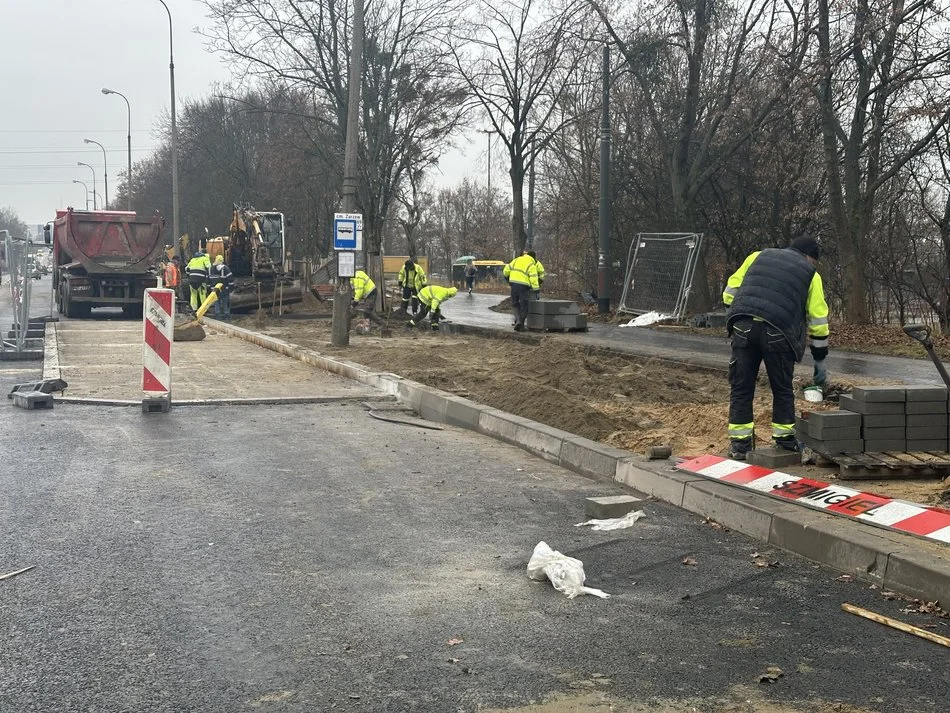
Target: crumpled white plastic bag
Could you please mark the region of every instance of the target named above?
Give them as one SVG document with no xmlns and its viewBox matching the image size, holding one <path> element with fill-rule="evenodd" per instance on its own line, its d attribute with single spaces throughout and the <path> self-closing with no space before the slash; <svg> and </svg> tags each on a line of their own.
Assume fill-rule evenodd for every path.
<svg viewBox="0 0 950 713">
<path fill-rule="evenodd" d="M 551 549 L 545 542 L 541 541 L 536 546 L 527 566 L 527 574 L 530 579 L 537 581 L 550 580 L 555 589 L 565 594 L 568 598 L 572 599 L 582 594 L 588 594 L 602 598 L 609 598 L 610 595 L 601 590 L 584 586 L 586 576 L 581 561 Z"/>
<path fill-rule="evenodd" d="M 672 315 L 666 315 L 655 311 L 651 311 L 633 318 L 629 322 L 620 324 L 619 327 L 644 327 L 652 325 L 667 319 L 671 319 Z"/>
<path fill-rule="evenodd" d="M 609 531 L 623 529 L 630 527 L 640 519 L 645 517 L 645 512 L 641 510 L 636 510 L 618 518 L 598 519 L 592 519 L 585 522 L 575 524 L 575 527 L 580 527 L 590 525 L 592 530 L 599 531 Z"/>
</svg>

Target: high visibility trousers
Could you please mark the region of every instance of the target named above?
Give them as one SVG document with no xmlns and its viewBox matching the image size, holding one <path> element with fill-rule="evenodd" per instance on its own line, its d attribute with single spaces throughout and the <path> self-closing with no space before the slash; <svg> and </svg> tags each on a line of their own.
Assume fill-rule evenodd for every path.
<svg viewBox="0 0 950 713">
<path fill-rule="evenodd" d="M 414 315 L 419 311 L 419 301 L 417 295 L 417 291 L 414 287 L 404 286 L 401 301 L 404 310 L 408 313 L 410 309 L 410 300 L 411 302 L 411 310 Z"/>
<path fill-rule="evenodd" d="M 773 397 L 772 420 L 772 434 L 774 438 L 786 438 L 795 436 L 795 405 L 792 379 L 795 360 L 793 351 L 782 333 L 766 323 L 749 320 L 740 320 L 733 325 L 732 354 L 729 366 L 729 380 L 731 388 L 728 431 L 731 440 L 744 440 L 752 438 L 753 404 L 756 381 L 760 366 L 764 362 Z"/>
<path fill-rule="evenodd" d="M 190 293 L 190 306 L 196 312 L 207 297 L 208 291 L 206 283 L 196 287 L 193 283 L 189 285 Z"/>
</svg>

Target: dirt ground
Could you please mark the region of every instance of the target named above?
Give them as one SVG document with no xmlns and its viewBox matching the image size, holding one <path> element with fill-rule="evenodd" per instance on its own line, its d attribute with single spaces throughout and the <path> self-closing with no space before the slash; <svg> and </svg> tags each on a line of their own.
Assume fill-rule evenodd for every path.
<svg viewBox="0 0 950 713">
<path fill-rule="evenodd" d="M 330 347 L 329 303 L 305 302 L 296 313 L 280 319 L 265 315 L 241 317 L 239 324 L 333 356 L 344 357 L 375 369 L 383 370 L 568 431 L 637 453 L 652 445 L 669 444 L 677 457 L 725 452 L 729 444 L 724 431 L 728 418 L 729 389 L 724 373 L 679 367 L 647 359 L 596 352 L 566 342 L 561 335 L 547 335 L 534 345 L 503 335 L 493 338 L 470 335 L 456 336 L 395 328 L 391 337 L 351 334 L 349 348 Z M 935 504 L 950 500 L 950 481 L 928 480 L 861 481 L 852 486 L 894 497 Z M 759 384 L 755 407 L 759 446 L 766 446 L 770 429 L 770 394 L 766 383 Z M 837 477 L 837 468 L 802 467 L 801 473 L 825 480 Z M 849 391 L 852 386 L 868 380 L 833 384 L 834 391 Z M 800 399 L 797 407 L 814 409 L 814 405 Z M 827 402 L 819 408 L 837 408 L 835 403 Z"/>
</svg>

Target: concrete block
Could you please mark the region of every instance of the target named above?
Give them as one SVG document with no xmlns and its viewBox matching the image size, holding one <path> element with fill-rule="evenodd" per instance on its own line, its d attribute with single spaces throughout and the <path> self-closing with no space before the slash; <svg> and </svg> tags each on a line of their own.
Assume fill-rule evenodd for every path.
<svg viewBox="0 0 950 713">
<path fill-rule="evenodd" d="M 842 409 L 864 415 L 891 414 L 903 414 L 905 406 L 904 402 L 866 402 L 858 401 L 846 395 L 842 395 L 839 399 L 839 404 Z"/>
<path fill-rule="evenodd" d="M 905 387 L 891 386 L 855 386 L 852 390 L 851 396 L 857 401 L 868 403 L 895 402 L 902 402 L 906 400 L 906 391 Z"/>
<path fill-rule="evenodd" d="M 426 388 L 423 392 L 421 402 L 419 409 L 419 415 L 423 418 L 436 423 L 443 423 L 445 420 L 445 416 L 447 405 L 447 400 L 451 395 L 446 392 L 442 392 L 438 390 Z"/>
<path fill-rule="evenodd" d="M 531 421 L 518 425 L 515 437 L 518 445 L 535 454 L 557 464 L 560 460 L 562 445 L 565 438 L 572 438 L 577 436 L 550 426 Z"/>
<path fill-rule="evenodd" d="M 160 413 L 166 413 L 170 412 L 171 402 L 169 397 L 151 397 L 149 398 L 144 398 L 141 403 L 143 414 Z"/>
<path fill-rule="evenodd" d="M 931 426 L 908 428 L 906 430 L 906 438 L 908 441 L 913 440 L 937 440 L 946 439 L 948 435 L 948 430 L 947 426 L 936 425 L 938 426 Z"/>
<path fill-rule="evenodd" d="M 444 418 L 444 422 L 449 425 L 456 426 L 477 431 L 481 414 L 485 407 L 467 399 L 456 396 L 446 399 L 446 404 Z"/>
<path fill-rule="evenodd" d="M 930 451 L 943 453 L 948 451 L 948 439 L 928 439 L 922 440 L 912 439 L 908 439 L 906 443 L 906 451 L 910 453 L 924 451 Z"/>
<path fill-rule="evenodd" d="M 518 438 L 518 429 L 520 425 L 532 423 L 527 419 L 495 409 L 484 409 L 480 415 L 478 429 L 481 432 L 499 439 L 513 445 L 520 445 Z"/>
<path fill-rule="evenodd" d="M 417 382 L 406 380 L 398 382 L 396 396 L 399 401 L 416 412 L 420 412 L 425 387 Z"/>
<path fill-rule="evenodd" d="M 670 465 L 662 462 L 648 462 L 629 457 L 617 462 L 615 481 L 623 485 L 639 492 L 673 504 L 679 507 L 683 504 L 685 488 L 689 483 L 708 482 L 708 479 L 674 470 Z"/>
<path fill-rule="evenodd" d="M 35 391 L 17 391 L 12 393 L 13 404 L 17 407 L 29 410 L 54 409 L 53 395 Z"/>
<path fill-rule="evenodd" d="M 906 449 L 906 439 L 890 439 L 868 440 L 866 439 L 864 443 L 864 451 L 868 453 L 874 453 L 890 451 L 904 452 Z"/>
<path fill-rule="evenodd" d="M 809 421 L 800 417 L 796 417 L 795 426 L 797 436 L 798 435 L 810 435 L 810 431 L 811 427 Z"/>
<path fill-rule="evenodd" d="M 585 438 L 574 436 L 563 441 L 560 454 L 559 464 L 574 471 L 596 479 L 611 481 L 616 477 L 617 461 L 630 456 L 630 452 L 600 444 Z"/>
<path fill-rule="evenodd" d="M 760 448 L 749 452 L 747 456 L 747 461 L 751 464 L 774 469 L 778 469 L 788 466 L 801 464 L 801 453 L 778 448 Z"/>
<path fill-rule="evenodd" d="M 566 300 L 541 299 L 529 301 L 529 314 L 544 315 L 575 315 L 580 314 L 579 306 L 574 301 Z"/>
<path fill-rule="evenodd" d="M 862 438 L 862 429 L 859 427 L 837 428 L 817 428 L 813 426 L 806 434 L 813 438 L 824 441 L 845 440 L 854 440 Z"/>
<path fill-rule="evenodd" d="M 842 453 L 863 452 L 865 449 L 865 443 L 863 439 L 854 439 L 827 441 L 816 439 L 806 436 L 799 436 L 800 440 L 807 445 L 820 453 L 828 455 L 833 455 Z"/>
<path fill-rule="evenodd" d="M 906 417 L 906 427 L 908 430 L 919 427 L 940 426 L 947 427 L 950 422 L 946 413 L 932 413 L 930 414 L 908 414 Z M 925 403 L 933 403 L 931 402 L 922 402 Z"/>
<path fill-rule="evenodd" d="M 791 515 L 793 506 L 778 500 L 747 492 L 726 484 L 702 480 L 704 481 L 687 483 L 684 493 L 682 507 L 687 510 L 712 519 L 732 529 L 762 541 L 768 541 L 773 515 L 780 510 Z"/>
<path fill-rule="evenodd" d="M 525 322 L 527 329 L 542 330 L 587 329 L 587 319 L 586 315 L 545 315 L 529 314 Z"/>
<path fill-rule="evenodd" d="M 908 402 L 946 402 L 948 399 L 948 391 L 946 387 L 942 386 L 933 386 L 913 385 L 905 387 L 905 400 Z"/>
<path fill-rule="evenodd" d="M 585 515 L 590 518 L 601 519 L 619 518 L 639 508 L 644 500 L 630 495 L 613 495 L 585 498 Z"/>
<path fill-rule="evenodd" d="M 906 430 L 903 426 L 891 428 L 872 428 L 864 427 L 862 434 L 865 440 L 877 440 L 906 439 Z"/>
<path fill-rule="evenodd" d="M 922 401 L 910 402 L 905 403 L 905 409 L 907 414 L 921 415 L 926 414 L 943 414 L 948 413 L 948 404 L 941 401 L 928 402 Z"/>
<path fill-rule="evenodd" d="M 924 601 L 936 601 L 945 602 L 950 591 L 950 555 L 946 551 L 946 546 L 921 543 L 922 546 L 901 546 L 890 553 L 884 578 L 884 588 L 919 598 Z"/>
<path fill-rule="evenodd" d="M 884 580 L 890 551 L 898 547 L 894 543 L 872 531 L 866 525 L 830 515 L 810 512 L 782 512 L 773 514 L 768 543 L 790 551 L 839 570 L 879 584 Z"/>
<path fill-rule="evenodd" d="M 867 415 L 863 417 L 863 427 L 866 429 L 870 428 L 874 429 L 889 428 L 904 428 L 906 425 L 906 416 L 903 414 L 878 414 L 874 415 Z"/>
<path fill-rule="evenodd" d="M 802 412 L 802 419 L 808 422 L 810 428 L 836 428 L 859 427 L 863 424 L 861 415 L 850 411 L 840 410 L 832 411 L 813 412 L 805 411 Z"/>
</svg>

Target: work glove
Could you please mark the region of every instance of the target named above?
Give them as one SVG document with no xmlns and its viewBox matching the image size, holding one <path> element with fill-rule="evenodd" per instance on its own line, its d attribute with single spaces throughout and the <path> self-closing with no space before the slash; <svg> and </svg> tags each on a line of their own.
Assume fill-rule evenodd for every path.
<svg viewBox="0 0 950 713">
<path fill-rule="evenodd" d="M 537 290 L 533 291 L 533 296 L 535 300 L 540 300 L 540 290 Z"/>
<path fill-rule="evenodd" d="M 810 348 L 811 354 L 815 362 L 819 362 L 824 360 L 827 356 L 829 351 L 827 346 L 821 347 L 817 347 L 813 345 Z"/>
<path fill-rule="evenodd" d="M 827 380 L 827 370 L 824 360 L 816 360 L 814 364 L 813 380 L 814 384 L 823 386 Z"/>
</svg>

